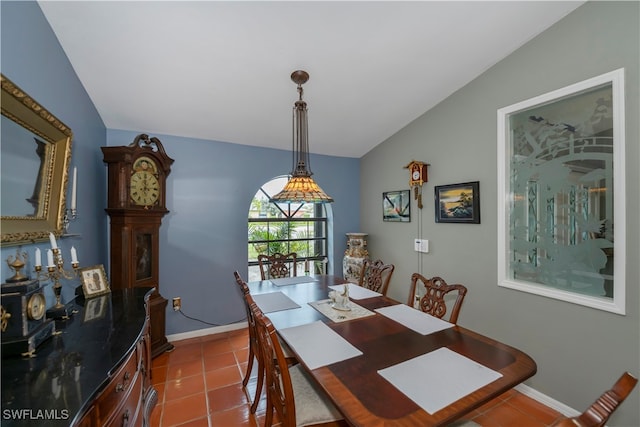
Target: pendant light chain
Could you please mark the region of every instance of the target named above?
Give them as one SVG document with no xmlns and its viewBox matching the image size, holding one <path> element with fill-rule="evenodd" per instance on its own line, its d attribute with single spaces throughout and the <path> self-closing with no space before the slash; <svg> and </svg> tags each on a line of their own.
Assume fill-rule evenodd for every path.
<svg viewBox="0 0 640 427">
<path fill-rule="evenodd" d="M 311 177 L 313 174 L 310 169 L 310 160 L 308 134 L 308 124 L 307 105 L 303 98 L 303 90 L 302 85 L 308 80 L 309 76 L 305 71 L 298 70 L 292 73 L 291 78 L 297 85 L 297 90 L 300 98 L 294 103 L 292 126 L 292 156 L 293 162 L 291 174 L 292 175 L 282 191 L 272 197 L 271 201 L 275 203 L 293 203 L 297 202 L 320 203 L 333 202 L 333 199 L 325 193 Z"/>
</svg>

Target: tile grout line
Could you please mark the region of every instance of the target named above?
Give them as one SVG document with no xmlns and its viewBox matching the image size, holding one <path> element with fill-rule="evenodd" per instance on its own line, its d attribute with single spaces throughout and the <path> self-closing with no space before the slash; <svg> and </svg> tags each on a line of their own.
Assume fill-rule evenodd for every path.
<svg viewBox="0 0 640 427">
<path fill-rule="evenodd" d="M 204 388 L 206 408 L 207 424 L 209 427 L 213 427 L 211 407 L 209 400 L 208 386 L 207 381 L 206 368 L 204 346 L 204 342 L 200 339 L 200 344 L 201 364 Z"/>
<path fill-rule="evenodd" d="M 166 396 L 167 386 L 168 369 L 169 365 L 169 359 L 167 356 L 166 365 L 164 365 L 164 375 L 163 384 L 162 401 L 161 410 L 159 418 L 159 425 L 162 426 L 163 424 L 163 420 L 165 413 L 164 409 L 165 409 Z"/>
</svg>

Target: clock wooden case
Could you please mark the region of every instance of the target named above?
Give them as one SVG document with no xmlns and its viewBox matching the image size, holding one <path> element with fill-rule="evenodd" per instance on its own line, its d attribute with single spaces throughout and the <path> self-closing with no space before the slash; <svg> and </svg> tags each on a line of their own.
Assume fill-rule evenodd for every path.
<svg viewBox="0 0 640 427">
<path fill-rule="evenodd" d="M 418 202 L 418 208 L 421 209 L 423 208 L 422 201 L 422 184 L 428 181 L 427 166 L 429 165 L 423 162 L 413 160 L 408 164 L 403 168 L 409 169 L 410 173 L 409 184 L 414 190 L 414 197 Z"/>
<path fill-rule="evenodd" d="M 423 162 L 412 160 L 409 164 L 403 167 L 409 169 L 410 173 L 409 185 L 412 187 L 417 186 L 421 186 L 423 183 L 428 181 L 427 168 L 427 164 Z"/>
<path fill-rule="evenodd" d="M 110 280 L 112 289 L 121 289 L 137 287 L 156 287 L 156 292 L 150 297 L 150 329 L 152 358 L 174 347 L 166 340 L 165 323 L 167 300 L 160 295 L 159 282 L 159 231 L 163 217 L 169 212 L 166 207 L 166 182 L 173 160 L 166 153 L 160 141 L 156 138 L 141 133 L 129 146 L 102 147 L 103 159 L 108 166 L 108 205 L 106 211 L 110 218 L 111 239 L 110 246 Z"/>
</svg>

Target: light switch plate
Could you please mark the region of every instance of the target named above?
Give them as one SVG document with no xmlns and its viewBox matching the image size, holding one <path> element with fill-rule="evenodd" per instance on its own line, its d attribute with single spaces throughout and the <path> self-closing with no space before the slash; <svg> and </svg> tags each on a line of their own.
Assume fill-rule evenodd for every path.
<svg viewBox="0 0 640 427">
<path fill-rule="evenodd" d="M 429 251 L 429 240 L 423 239 L 414 239 L 414 250 L 418 252 L 424 253 L 428 253 Z"/>
</svg>

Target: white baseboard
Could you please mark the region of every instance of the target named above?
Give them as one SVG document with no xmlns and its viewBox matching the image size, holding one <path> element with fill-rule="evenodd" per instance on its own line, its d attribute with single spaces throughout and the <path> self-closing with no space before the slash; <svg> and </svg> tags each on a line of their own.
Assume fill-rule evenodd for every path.
<svg viewBox="0 0 640 427">
<path fill-rule="evenodd" d="M 240 322 L 231 324 L 212 327 L 188 332 L 169 335 L 167 337 L 167 341 L 172 342 L 214 334 L 236 330 L 246 328 L 248 324 L 245 322 Z"/>
<path fill-rule="evenodd" d="M 550 397 L 524 384 L 520 384 L 515 387 L 516 390 L 525 395 L 559 412 L 565 416 L 570 417 L 576 416 L 582 413 L 565 404 Z"/>
</svg>

